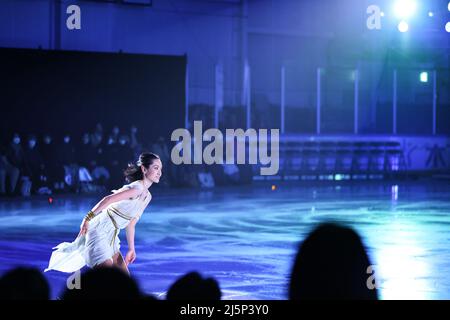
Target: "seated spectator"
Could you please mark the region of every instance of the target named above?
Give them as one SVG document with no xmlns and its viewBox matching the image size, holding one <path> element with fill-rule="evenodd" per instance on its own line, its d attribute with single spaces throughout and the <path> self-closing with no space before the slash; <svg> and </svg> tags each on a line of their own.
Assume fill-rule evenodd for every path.
<svg viewBox="0 0 450 320">
<path fill-rule="evenodd" d="M 95 192 L 97 187 L 93 184 L 93 178 L 90 172 L 89 168 L 90 160 L 95 156 L 94 151 L 90 143 L 90 137 L 88 133 L 82 134 L 81 143 L 78 145 L 76 154 L 77 158 L 76 161 L 79 166 L 78 171 L 78 182 L 79 180 L 78 192 L 86 193 Z"/>
<path fill-rule="evenodd" d="M 12 165 L 14 171 L 19 173 L 19 179 L 21 179 L 20 186 L 20 190 L 16 190 L 17 185 L 12 185 L 12 192 L 14 195 L 18 191 L 23 195 L 27 195 L 31 183 L 28 176 L 24 175 L 25 171 L 25 165 L 24 154 L 23 149 L 21 143 L 21 138 L 18 133 L 14 133 L 11 141 L 7 148 L 5 153 L 8 163 Z M 18 182 L 16 179 L 16 183 Z"/>
<path fill-rule="evenodd" d="M 216 301 L 221 299 L 221 291 L 218 283 L 215 279 L 211 278 L 203 279 L 199 273 L 195 272 L 191 272 L 179 278 L 175 283 L 172 284 L 167 293 L 167 300 L 207 300 Z"/>
<path fill-rule="evenodd" d="M 2 143 L 0 146 L 0 195 L 13 194 L 17 184 L 19 177 L 20 173 L 19 169 L 13 166 L 9 161 L 7 157 L 7 149 Z"/>
<path fill-rule="evenodd" d="M 130 146 L 133 152 L 133 159 L 134 159 L 138 158 L 140 154 L 144 151 L 143 148 L 142 144 L 139 141 L 137 134 L 138 130 L 136 126 L 132 125 L 130 129 Z"/>
<path fill-rule="evenodd" d="M 50 289 L 47 281 L 43 275 L 35 268 L 19 267 L 4 274 L 0 280 L 0 300 L 48 300 L 50 297 Z"/>
<path fill-rule="evenodd" d="M 203 170 L 198 173 L 198 178 L 200 187 L 205 188 L 211 188 L 215 187 L 215 183 L 213 175 L 205 168 L 204 170 Z"/>
<path fill-rule="evenodd" d="M 77 149 L 77 160 L 80 165 L 84 167 L 89 168 L 91 160 L 95 159 L 95 150 L 93 146 L 91 144 L 91 139 L 89 133 L 84 133 L 81 138 L 81 142 L 78 148 Z"/>
<path fill-rule="evenodd" d="M 120 131 L 119 127 L 118 126 L 114 126 L 112 129 L 112 131 L 108 138 L 112 140 L 112 143 L 116 144 L 119 143 Z"/>
<path fill-rule="evenodd" d="M 28 137 L 27 144 L 24 150 L 24 156 L 26 171 L 26 175 L 30 177 L 31 181 L 31 185 L 33 193 L 37 193 L 46 183 L 46 177 L 44 173 L 44 161 L 42 156 L 38 149 L 37 140 L 36 135 L 31 135 Z"/>
<path fill-rule="evenodd" d="M 376 300 L 378 296 L 376 289 L 370 289 L 367 284 L 369 277 L 367 270 L 371 263 L 360 238 L 356 232 L 349 228 L 331 224 L 322 224 L 307 237 L 300 246 L 292 270 L 289 291 L 289 300 L 331 299 L 353 299 Z"/>
<path fill-rule="evenodd" d="M 224 174 L 225 174 L 226 179 L 226 183 L 231 185 L 235 185 L 239 183 L 240 179 L 240 174 L 238 166 L 235 164 L 222 164 Z"/>
<path fill-rule="evenodd" d="M 103 160 L 108 171 L 111 172 L 118 172 L 122 171 L 123 166 L 120 165 L 119 161 L 119 157 L 120 147 L 118 142 L 111 136 L 109 136 L 104 149 L 104 153 Z M 111 188 L 122 183 L 122 176 L 118 175 L 112 175 L 110 178 L 108 187 Z"/>
<path fill-rule="evenodd" d="M 89 167 L 93 178 L 95 183 L 103 186 L 107 185 L 111 188 L 111 184 L 110 180 L 111 178 L 108 168 L 107 170 L 108 160 L 108 155 L 105 151 L 105 147 L 103 141 L 103 137 L 101 129 L 100 131 L 101 126 L 96 129 L 96 132 L 92 135 L 90 139 L 91 143 L 91 147 L 93 151 L 93 156 L 90 162 Z"/>
<path fill-rule="evenodd" d="M 130 146 L 129 141 L 129 137 L 126 135 L 122 135 L 119 137 L 118 150 L 118 157 L 117 159 L 119 163 L 119 165 L 123 168 L 127 167 L 127 166 L 130 162 L 134 161 L 133 154 L 133 152 Z"/>
<path fill-rule="evenodd" d="M 103 136 L 103 125 L 101 123 L 97 123 L 95 127 L 95 129 L 93 135 L 102 136 Z"/>
<path fill-rule="evenodd" d="M 40 147 L 41 152 L 44 164 L 44 171 L 47 178 L 47 183 L 50 189 L 59 189 L 60 186 L 57 181 L 58 181 L 60 171 L 58 171 L 58 166 L 55 162 L 57 158 L 56 157 L 58 153 L 52 137 L 50 134 L 44 134 Z"/>
<path fill-rule="evenodd" d="M 81 275 L 80 285 L 80 289 L 66 289 L 63 295 L 63 300 L 103 300 L 107 299 L 122 300 L 130 300 L 143 298 L 137 283 L 120 269 L 111 267 L 102 267 L 104 268 L 91 269 Z"/>
<path fill-rule="evenodd" d="M 61 184 L 62 190 L 68 189 L 72 191 L 76 191 L 79 183 L 78 166 L 76 162 L 75 156 L 76 152 L 70 134 L 65 134 L 61 144 L 55 146 L 57 149 L 57 159 L 55 159 L 55 163 L 58 167 L 59 174 L 59 178 L 58 180 Z"/>
</svg>

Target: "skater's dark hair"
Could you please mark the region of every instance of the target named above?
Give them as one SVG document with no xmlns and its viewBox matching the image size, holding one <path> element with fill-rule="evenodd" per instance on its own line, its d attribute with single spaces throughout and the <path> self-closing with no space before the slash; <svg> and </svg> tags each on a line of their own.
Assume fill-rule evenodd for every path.
<svg viewBox="0 0 450 320">
<path fill-rule="evenodd" d="M 135 163 L 130 163 L 124 172 L 125 179 L 130 183 L 138 180 L 142 180 L 143 178 L 143 173 L 141 169 L 141 166 L 143 166 L 148 169 L 148 168 L 156 159 L 160 159 L 161 158 L 157 155 L 153 153 L 149 152 L 144 152 L 139 156 L 139 160 Z"/>
</svg>

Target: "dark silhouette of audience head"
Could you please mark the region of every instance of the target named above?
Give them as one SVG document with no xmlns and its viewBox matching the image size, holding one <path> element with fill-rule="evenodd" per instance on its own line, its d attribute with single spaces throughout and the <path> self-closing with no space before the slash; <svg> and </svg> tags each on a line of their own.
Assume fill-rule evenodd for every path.
<svg viewBox="0 0 450 320">
<path fill-rule="evenodd" d="M 50 297 L 50 289 L 47 281 L 40 271 L 34 268 L 23 267 L 19 267 L 4 274 L 0 280 L 0 300 L 48 300 Z"/>
<path fill-rule="evenodd" d="M 140 299 L 143 297 L 136 281 L 119 269 L 114 267 L 104 267 L 100 268 L 92 269 L 81 275 L 80 288 L 66 289 L 62 297 L 63 300 L 127 300 Z"/>
<path fill-rule="evenodd" d="M 183 276 L 178 279 L 172 284 L 167 293 L 166 300 L 207 300 L 216 301 L 221 299 L 221 291 L 218 283 L 215 279 L 211 278 L 203 279 L 198 272 L 190 272 Z"/>
<path fill-rule="evenodd" d="M 368 274 L 367 270 L 371 263 L 360 238 L 358 234 L 350 228 L 333 224 L 321 224 L 301 244 L 293 265 L 290 282 L 289 293 L 289 299 L 294 300 L 327 299 L 353 299 L 376 300 L 378 296 L 376 289 L 369 289 L 368 280 L 372 274 Z"/>
</svg>

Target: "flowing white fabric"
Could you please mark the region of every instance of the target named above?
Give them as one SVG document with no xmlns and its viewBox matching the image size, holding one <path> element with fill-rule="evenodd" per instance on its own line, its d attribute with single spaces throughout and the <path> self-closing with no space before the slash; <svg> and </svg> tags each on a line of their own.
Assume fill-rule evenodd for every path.
<svg viewBox="0 0 450 320">
<path fill-rule="evenodd" d="M 46 272 L 52 270 L 63 272 L 72 273 L 80 269 L 86 265 L 91 268 L 112 258 L 116 253 L 120 252 L 120 241 L 118 237 L 119 230 L 125 228 L 133 218 L 139 219 L 151 199 L 151 195 L 144 186 L 142 181 L 136 181 L 132 183 L 124 186 L 118 190 L 113 190 L 114 194 L 127 188 L 136 188 L 141 191 L 140 195 L 135 198 L 131 198 L 113 203 L 107 208 L 96 215 L 89 223 L 88 231 L 85 235 L 78 237 L 71 243 L 66 242 L 62 243 L 55 247 L 50 259 L 49 266 L 43 271 Z"/>
<path fill-rule="evenodd" d="M 85 245 L 85 236 L 80 236 L 73 243 L 64 242 L 53 248 L 54 249 L 58 249 L 52 253 L 49 264 L 48 268 L 43 271 L 56 270 L 58 271 L 72 273 L 80 269 L 86 265 L 84 257 Z"/>
</svg>

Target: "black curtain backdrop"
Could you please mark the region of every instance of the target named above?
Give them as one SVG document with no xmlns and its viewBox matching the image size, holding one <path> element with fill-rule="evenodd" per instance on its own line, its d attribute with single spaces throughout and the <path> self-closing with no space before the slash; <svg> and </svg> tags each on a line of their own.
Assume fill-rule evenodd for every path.
<svg viewBox="0 0 450 320">
<path fill-rule="evenodd" d="M 50 133 L 54 135 L 69 133 L 75 136 L 94 131 L 95 124 L 99 122 L 103 124 L 105 133 L 109 133 L 111 127 L 117 125 L 123 131 L 128 131 L 131 125 L 136 125 L 140 132 L 140 136 L 147 140 L 152 140 L 161 135 L 169 139 L 173 129 L 184 127 L 185 105 L 185 77 L 187 56 L 166 56 L 114 53 L 101 53 L 66 51 L 55 51 L 0 48 L 0 91 L 2 139 L 8 134 L 15 132 L 26 134 L 37 134 Z"/>
</svg>

